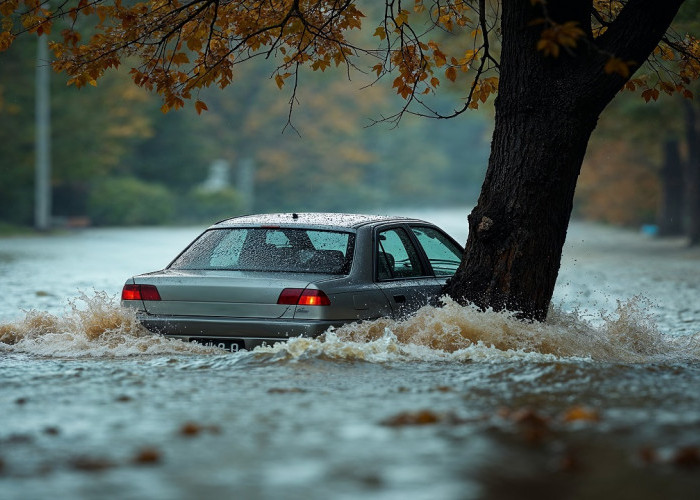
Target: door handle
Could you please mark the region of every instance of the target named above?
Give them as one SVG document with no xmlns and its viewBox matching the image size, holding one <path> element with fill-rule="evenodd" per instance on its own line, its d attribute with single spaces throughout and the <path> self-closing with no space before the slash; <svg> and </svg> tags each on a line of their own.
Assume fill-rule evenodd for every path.
<svg viewBox="0 0 700 500">
<path fill-rule="evenodd" d="M 394 295 L 393 297 L 396 303 L 404 303 L 406 302 L 406 298 L 405 295 Z"/>
</svg>

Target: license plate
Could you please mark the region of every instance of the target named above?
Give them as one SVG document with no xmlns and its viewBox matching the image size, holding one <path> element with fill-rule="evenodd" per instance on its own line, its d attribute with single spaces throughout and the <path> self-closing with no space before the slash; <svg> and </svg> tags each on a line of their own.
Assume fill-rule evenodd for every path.
<svg viewBox="0 0 700 500">
<path fill-rule="evenodd" d="M 245 349 L 244 341 L 240 339 L 223 339 L 199 337 L 189 338 L 189 341 L 198 344 L 209 347 L 215 347 L 226 350 L 230 352 L 236 352 Z"/>
</svg>

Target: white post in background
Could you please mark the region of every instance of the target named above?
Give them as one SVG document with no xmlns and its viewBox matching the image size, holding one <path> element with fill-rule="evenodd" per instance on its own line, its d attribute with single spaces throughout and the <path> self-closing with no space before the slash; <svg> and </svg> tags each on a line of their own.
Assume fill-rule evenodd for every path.
<svg viewBox="0 0 700 500">
<path fill-rule="evenodd" d="M 46 35 L 37 38 L 37 60 L 35 90 L 36 94 L 35 101 L 35 229 L 42 231 L 50 229 L 52 196 L 51 189 L 51 176 L 50 99 L 49 91 L 50 81 L 50 65 L 48 53 L 48 40 Z"/>
<path fill-rule="evenodd" d="M 242 210 L 243 214 L 252 214 L 254 206 L 254 182 L 255 166 L 253 158 L 245 158 L 239 161 L 237 176 L 237 188 L 243 199 L 243 203 Z"/>
</svg>

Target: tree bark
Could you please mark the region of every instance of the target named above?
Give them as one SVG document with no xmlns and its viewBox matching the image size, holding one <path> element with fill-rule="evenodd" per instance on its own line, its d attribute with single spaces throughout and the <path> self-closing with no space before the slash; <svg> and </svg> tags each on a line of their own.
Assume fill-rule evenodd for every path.
<svg viewBox="0 0 700 500">
<path fill-rule="evenodd" d="M 688 149 L 688 155 L 686 165 L 686 181 L 687 189 L 686 193 L 687 201 L 686 205 L 687 209 L 686 214 L 686 233 L 690 246 L 700 245 L 700 128 L 698 125 L 699 117 L 691 101 L 684 100 L 686 138 Z"/>
<path fill-rule="evenodd" d="M 684 234 L 684 205 L 685 195 L 684 190 L 685 186 L 684 179 L 683 164 L 680 157 L 678 140 L 670 139 L 664 145 L 664 163 L 662 167 L 660 178 L 661 182 L 661 199 L 657 217 L 658 231 L 658 236 L 664 237 L 669 236 L 680 236 Z"/>
<path fill-rule="evenodd" d="M 607 74 L 602 70 L 611 53 L 626 60 L 642 61 L 646 59 L 670 24 L 683 0 L 670 0 L 661 6 L 654 0 L 631 0 L 603 38 L 593 40 L 590 25 L 592 0 L 550 0 L 546 3 L 549 17 L 559 23 L 574 21 L 588 34 L 588 43 L 580 41 L 574 51 L 563 51 L 558 58 L 544 56 L 535 50 L 543 25 L 532 22 L 544 14 L 529 0 L 508 0 L 502 2 L 502 40 L 501 69 L 494 135 L 487 173 L 477 205 L 469 216 L 469 235 L 461 265 L 444 290 L 459 303 L 471 302 L 482 308 L 507 309 L 526 319 L 544 320 L 553 294 L 573 203 L 575 187 L 590 136 L 602 111 L 627 80 L 616 74 Z"/>
</svg>

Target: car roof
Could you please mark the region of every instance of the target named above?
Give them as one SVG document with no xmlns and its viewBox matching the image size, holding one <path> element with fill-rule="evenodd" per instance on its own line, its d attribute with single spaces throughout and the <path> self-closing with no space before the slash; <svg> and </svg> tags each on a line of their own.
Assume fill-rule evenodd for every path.
<svg viewBox="0 0 700 500">
<path fill-rule="evenodd" d="M 238 226 L 283 225 L 287 227 L 297 225 L 315 227 L 329 227 L 355 229 L 365 225 L 389 222 L 417 222 L 429 224 L 418 219 L 405 217 L 373 215 L 338 213 L 276 213 L 270 214 L 247 215 L 223 220 L 210 227 L 217 228 Z"/>
</svg>

